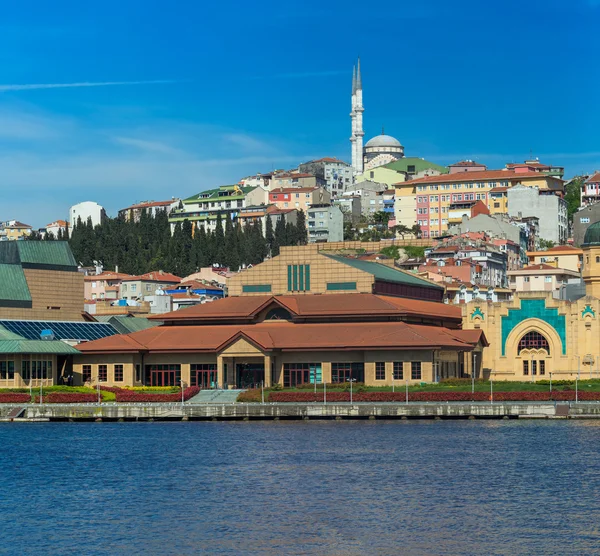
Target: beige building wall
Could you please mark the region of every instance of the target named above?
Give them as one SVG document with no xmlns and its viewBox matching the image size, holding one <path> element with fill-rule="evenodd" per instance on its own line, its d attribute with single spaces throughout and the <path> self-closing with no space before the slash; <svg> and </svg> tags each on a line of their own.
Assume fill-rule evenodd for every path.
<svg viewBox="0 0 600 556">
<path fill-rule="evenodd" d="M 264 262 L 229 279 L 228 284 L 228 296 L 276 294 L 277 295 L 293 294 L 342 293 L 355 292 L 372 293 L 374 279 L 372 275 L 331 259 L 319 253 L 318 246 L 283 247 L 279 256 Z M 310 289 L 292 291 L 288 289 L 288 265 L 310 265 Z M 347 290 L 335 289 L 328 289 L 327 285 L 334 283 L 356 283 L 356 289 Z"/>
<path fill-rule="evenodd" d="M 78 272 L 72 272 L 49 270 L 23 269 L 32 299 L 32 308 L 12 308 L 0 307 L 0 319 L 35 320 L 71 320 L 78 321 L 82 320 L 82 313 L 84 309 L 84 276 Z"/>
<path fill-rule="evenodd" d="M 546 264 L 560 268 L 580 272 L 582 267 L 583 254 L 583 250 L 575 250 L 572 252 L 562 253 L 559 251 L 526 252 L 529 259 L 529 264 Z"/>
</svg>

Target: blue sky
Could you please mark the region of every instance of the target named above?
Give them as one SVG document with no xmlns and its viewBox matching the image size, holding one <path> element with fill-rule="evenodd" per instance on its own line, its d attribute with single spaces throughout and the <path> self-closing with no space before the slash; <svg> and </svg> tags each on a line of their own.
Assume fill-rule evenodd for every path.
<svg viewBox="0 0 600 556">
<path fill-rule="evenodd" d="M 139 200 L 188 196 L 215 185 L 234 182 L 244 175 L 293 165 L 313 157 L 332 156 L 349 159 L 351 68 L 358 53 L 362 57 L 366 139 L 380 132 L 381 126 L 404 143 L 406 156 L 419 156 L 444 164 L 469 157 L 495 167 L 527 158 L 530 150 L 543 161 L 566 166 L 568 176 L 600 168 L 600 88 L 598 24 L 600 16 L 600 0 L 522 0 L 518 1 L 430 0 L 367 3 L 297 1 L 220 2 L 128 0 L 98 2 L 27 0 L 4 4 L 0 27 L 0 220 L 17 219 L 38 227 L 67 215 L 70 204 L 91 199 L 103 204 L 110 213 Z M 132 83 L 65 87 L 23 87 L 19 85 L 103 83 Z"/>
</svg>

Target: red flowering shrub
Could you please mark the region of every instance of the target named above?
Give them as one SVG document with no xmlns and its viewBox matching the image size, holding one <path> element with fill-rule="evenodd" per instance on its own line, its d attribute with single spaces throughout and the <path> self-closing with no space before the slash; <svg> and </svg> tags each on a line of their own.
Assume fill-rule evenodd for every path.
<svg viewBox="0 0 600 556">
<path fill-rule="evenodd" d="M 490 401 L 490 392 L 409 392 L 409 402 L 455 402 Z M 561 401 L 575 401 L 575 391 L 553 391 L 552 393 L 548 392 L 494 392 L 493 400 L 499 402 L 522 401 L 538 402 Z M 324 402 L 323 393 L 305 392 L 272 392 L 269 396 L 269 402 L 294 403 Z M 358 392 L 353 395 L 353 402 L 406 402 L 406 394 L 403 390 L 398 392 Z M 326 398 L 328 402 L 350 402 L 350 392 L 328 392 Z M 578 391 L 578 401 L 600 401 L 600 392 L 594 392 Z"/>
<path fill-rule="evenodd" d="M 70 393 L 54 392 L 43 395 L 42 402 L 47 403 L 65 404 L 66 403 L 92 403 L 97 402 L 97 395 L 94 393 Z M 37 395 L 34 402 L 39 403 L 40 399 Z"/>
<path fill-rule="evenodd" d="M 30 395 L 25 393 L 0 393 L 0 403 L 29 403 L 31 399 Z"/>
<path fill-rule="evenodd" d="M 112 387 L 100 385 L 99 388 L 101 391 L 105 391 L 115 393 L 120 392 L 122 389 L 118 387 Z"/>
<path fill-rule="evenodd" d="M 180 392 L 169 394 L 160 394 L 142 393 L 121 389 L 117 389 L 115 393 L 117 402 L 124 402 L 159 403 L 180 402 L 182 398 Z M 200 388 L 196 386 L 184 388 L 184 401 L 188 400 L 200 392 Z"/>
</svg>

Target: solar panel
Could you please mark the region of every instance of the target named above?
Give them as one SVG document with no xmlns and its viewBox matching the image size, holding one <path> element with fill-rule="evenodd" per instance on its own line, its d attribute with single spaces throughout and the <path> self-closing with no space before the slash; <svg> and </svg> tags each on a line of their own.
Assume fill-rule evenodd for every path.
<svg viewBox="0 0 600 556">
<path fill-rule="evenodd" d="M 111 325 L 107 323 L 87 322 L 38 321 L 24 321 L 0 320 L 0 325 L 8 330 L 28 339 L 35 340 L 40 339 L 41 332 L 44 330 L 52 330 L 56 339 L 63 340 L 90 341 L 118 334 L 117 330 Z"/>
</svg>

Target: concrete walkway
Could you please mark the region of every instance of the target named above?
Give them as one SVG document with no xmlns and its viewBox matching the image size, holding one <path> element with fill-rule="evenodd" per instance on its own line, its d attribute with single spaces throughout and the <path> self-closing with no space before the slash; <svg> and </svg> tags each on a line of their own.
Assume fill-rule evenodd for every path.
<svg viewBox="0 0 600 556">
<path fill-rule="evenodd" d="M 236 402 L 238 395 L 245 390 L 201 390 L 199 394 L 189 399 L 186 403 L 189 404 L 230 404 Z"/>
</svg>

